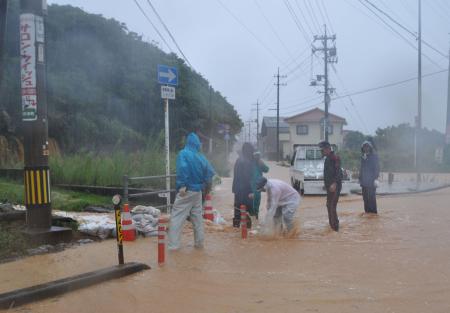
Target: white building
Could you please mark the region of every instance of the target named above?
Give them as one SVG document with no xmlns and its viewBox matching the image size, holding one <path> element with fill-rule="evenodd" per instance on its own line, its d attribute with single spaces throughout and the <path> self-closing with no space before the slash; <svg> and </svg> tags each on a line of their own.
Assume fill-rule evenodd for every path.
<svg viewBox="0 0 450 313">
<path fill-rule="evenodd" d="M 323 121 L 325 112 L 318 108 L 310 110 L 285 119 L 285 122 L 289 125 L 290 141 L 290 150 L 289 155 L 291 155 L 296 146 L 308 144 L 317 144 L 324 139 L 324 130 Z M 342 147 L 344 138 L 343 127 L 347 124 L 345 118 L 329 113 L 329 122 L 328 139 L 331 145 L 335 145 L 339 148 Z M 286 157 L 286 150 L 284 155 Z"/>
</svg>

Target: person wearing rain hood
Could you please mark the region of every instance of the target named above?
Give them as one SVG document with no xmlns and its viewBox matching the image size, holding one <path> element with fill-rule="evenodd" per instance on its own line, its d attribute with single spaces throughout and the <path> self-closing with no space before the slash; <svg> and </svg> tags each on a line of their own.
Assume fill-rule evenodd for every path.
<svg viewBox="0 0 450 313">
<path fill-rule="evenodd" d="M 295 222 L 295 216 L 296 212 L 299 207 L 301 198 L 298 192 L 289 184 L 283 181 L 275 179 L 268 179 L 262 176 L 257 183 L 257 190 L 267 192 L 267 210 L 262 229 L 264 234 L 276 234 L 280 233 L 284 225 L 285 229 L 285 233 L 289 233 L 294 230 Z"/>
<path fill-rule="evenodd" d="M 259 210 L 261 199 L 261 194 L 256 187 L 257 183 L 262 176 L 263 178 L 263 173 L 267 173 L 269 171 L 269 167 L 265 164 L 261 158 L 261 153 L 255 150 L 253 159 L 254 159 L 252 179 L 251 183 L 252 187 L 253 199 L 252 212 L 249 212 L 250 216 L 258 220 L 259 214 Z"/>
<path fill-rule="evenodd" d="M 215 173 L 214 169 L 200 151 L 201 149 L 201 143 L 198 136 L 194 133 L 190 133 L 187 137 L 185 148 L 180 151 L 177 157 L 176 164 L 176 185 L 177 193 L 175 201 L 173 205 L 169 226 L 168 235 L 168 250 L 174 250 L 179 249 L 182 230 L 185 221 L 189 216 L 194 228 L 194 246 L 197 248 L 203 248 L 204 234 L 202 211 L 202 191 L 208 183 L 210 184 Z"/>
<path fill-rule="evenodd" d="M 240 206 L 245 205 L 249 213 L 253 213 L 253 198 L 252 181 L 254 166 L 254 148 L 251 143 L 245 142 L 242 147 L 242 151 L 234 166 L 232 189 L 234 196 L 234 210 L 233 227 L 240 228 Z M 251 228 L 251 219 L 247 219 L 248 228 Z"/>
<path fill-rule="evenodd" d="M 377 214 L 376 189 L 378 184 L 377 180 L 379 176 L 379 164 L 378 155 L 375 153 L 374 148 L 372 143 L 368 141 L 364 141 L 361 147 L 361 163 L 359 175 L 359 182 L 362 188 L 362 192 L 364 204 L 364 209 L 366 213 L 372 213 Z"/>
</svg>

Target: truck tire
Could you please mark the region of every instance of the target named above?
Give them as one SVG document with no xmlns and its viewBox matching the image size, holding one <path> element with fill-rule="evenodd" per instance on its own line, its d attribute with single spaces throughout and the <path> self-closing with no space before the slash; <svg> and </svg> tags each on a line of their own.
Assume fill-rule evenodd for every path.
<svg viewBox="0 0 450 313">
<path fill-rule="evenodd" d="M 300 187 L 300 186 L 299 182 L 295 180 L 291 180 L 292 187 L 297 191 L 299 191 Z"/>
</svg>

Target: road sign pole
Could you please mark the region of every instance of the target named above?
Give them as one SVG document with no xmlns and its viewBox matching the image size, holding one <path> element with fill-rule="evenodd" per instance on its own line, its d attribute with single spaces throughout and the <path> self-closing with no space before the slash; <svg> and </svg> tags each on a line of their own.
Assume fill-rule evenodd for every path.
<svg viewBox="0 0 450 313">
<path fill-rule="evenodd" d="M 171 196 L 170 191 L 171 187 L 170 172 L 170 154 L 169 121 L 169 101 L 166 97 L 166 99 L 164 99 L 165 121 L 165 143 L 166 165 L 166 181 L 167 199 L 166 197 L 167 205 L 167 212 L 170 213 L 171 209 L 170 207 L 171 203 Z"/>
</svg>

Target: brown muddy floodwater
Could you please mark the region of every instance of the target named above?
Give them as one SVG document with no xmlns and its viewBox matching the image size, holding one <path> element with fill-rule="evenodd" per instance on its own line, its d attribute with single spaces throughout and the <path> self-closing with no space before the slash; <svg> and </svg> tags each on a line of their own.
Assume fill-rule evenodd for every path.
<svg viewBox="0 0 450 313">
<path fill-rule="evenodd" d="M 303 199 L 299 213 L 300 233 L 298 238 L 265 240 L 251 235 L 247 241 L 240 240 L 240 232 L 229 227 L 207 227 L 205 250 L 194 250 L 192 243 L 192 230 L 187 226 L 183 238 L 184 246 L 179 252 L 169 254 L 166 266 L 158 267 L 156 263 L 156 239 L 141 239 L 125 245 L 126 261 L 139 261 L 152 265 L 152 270 L 11 310 L 11 312 L 112 312 L 172 312 L 195 313 L 282 312 L 372 312 L 376 313 L 393 312 L 423 313 L 428 312 L 450 313 L 450 189 L 415 195 L 379 198 L 379 216 L 362 215 L 362 201 L 356 196 L 343 197 L 338 208 L 342 230 L 337 234 L 328 229 L 324 197 L 307 197 Z M 0 265 L 0 293 L 116 264 L 116 241 L 108 240 L 52 254 L 31 257 L 15 262 Z M 214 197 L 214 204 L 230 222 L 232 198 L 229 191 L 230 182 L 227 178 Z M 272 171 L 272 177 L 286 178 L 285 168 Z"/>
</svg>

